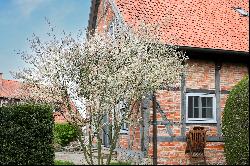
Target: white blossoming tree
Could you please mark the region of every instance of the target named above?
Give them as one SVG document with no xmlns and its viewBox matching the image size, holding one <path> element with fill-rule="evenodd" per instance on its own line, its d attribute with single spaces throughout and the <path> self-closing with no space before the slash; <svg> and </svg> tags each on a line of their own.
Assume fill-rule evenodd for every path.
<svg viewBox="0 0 250 166">
<path fill-rule="evenodd" d="M 166 86 L 176 86 L 180 80 L 180 74 L 185 71 L 185 65 L 182 64 L 187 58 L 182 52 L 178 52 L 174 46 L 168 46 L 159 40 L 156 28 L 150 25 L 141 24 L 135 30 L 125 26 L 116 26 L 113 36 L 104 32 L 97 32 L 85 39 L 82 34 L 75 38 L 70 35 L 64 35 L 64 37 L 59 39 L 53 33 L 53 27 L 48 35 L 52 38 L 46 42 L 42 42 L 37 36 L 30 40 L 31 52 L 23 52 L 21 53 L 25 61 L 33 66 L 16 73 L 16 77 L 23 80 L 29 93 L 25 93 L 26 99 L 31 100 L 55 104 L 62 103 L 67 105 L 69 110 L 68 115 L 70 123 L 74 123 L 80 127 L 87 127 L 87 136 L 83 131 L 79 137 L 86 162 L 89 164 L 109 164 L 112 158 L 112 153 L 116 147 L 122 123 L 126 122 L 131 125 L 135 122 L 134 117 L 137 117 L 138 111 L 134 111 L 136 106 L 145 95 Z M 107 134 L 109 139 L 110 148 L 108 157 L 104 161 L 104 155 L 101 148 L 102 140 L 101 135 L 104 131 L 105 126 L 109 129 Z M 85 107 L 84 114 L 78 115 L 71 109 L 71 100 L 76 101 L 85 102 Z M 125 109 L 122 113 L 117 108 L 120 102 L 126 103 Z M 95 160 L 92 152 L 95 144 L 97 148 L 97 158 Z M 107 121 L 103 123 L 104 117 L 108 117 Z"/>
</svg>

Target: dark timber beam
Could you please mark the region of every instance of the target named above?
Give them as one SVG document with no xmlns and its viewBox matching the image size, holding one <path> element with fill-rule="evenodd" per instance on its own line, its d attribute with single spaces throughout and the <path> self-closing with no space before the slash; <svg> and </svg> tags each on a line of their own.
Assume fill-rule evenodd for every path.
<svg viewBox="0 0 250 166">
<path fill-rule="evenodd" d="M 186 88 L 185 84 L 186 86 L 185 81 L 185 76 L 183 73 L 181 76 L 181 136 L 185 136 L 186 130 L 186 100 L 185 89 Z"/>
<path fill-rule="evenodd" d="M 158 136 L 157 139 L 158 142 L 186 142 L 186 136 L 178 136 L 174 137 L 166 136 Z M 209 142 L 224 142 L 224 138 L 220 136 L 207 136 L 207 137 L 206 141 Z"/>
<path fill-rule="evenodd" d="M 222 135 L 221 126 L 221 105 L 220 100 L 221 102 L 220 95 L 220 72 L 222 64 L 221 63 L 217 61 L 216 63 L 215 61 L 215 89 L 216 105 L 216 113 L 217 129 L 217 135 L 220 136 Z"/>
<path fill-rule="evenodd" d="M 153 99 L 153 165 L 157 165 L 157 121 L 156 116 L 157 118 L 156 114 L 156 110 L 157 112 L 156 107 L 156 99 L 155 92 L 153 92 L 153 97 L 152 95 Z"/>
<path fill-rule="evenodd" d="M 145 145 L 145 133 L 144 135 L 145 129 L 145 110 L 143 108 L 143 104 L 141 104 L 141 115 L 142 119 L 140 127 L 140 132 L 141 146 L 141 151 L 144 152 L 146 150 Z"/>
<path fill-rule="evenodd" d="M 215 90 L 203 89 L 196 89 L 186 88 L 186 93 L 204 93 L 211 94 L 215 94 Z M 231 91 L 225 90 L 221 90 L 221 94 L 229 94 L 230 92 Z"/>
</svg>

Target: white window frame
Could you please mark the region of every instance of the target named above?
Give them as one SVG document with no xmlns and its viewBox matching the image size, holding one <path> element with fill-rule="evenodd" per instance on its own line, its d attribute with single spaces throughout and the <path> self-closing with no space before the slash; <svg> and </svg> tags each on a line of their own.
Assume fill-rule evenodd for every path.
<svg viewBox="0 0 250 166">
<path fill-rule="evenodd" d="M 115 110 L 118 114 L 120 115 L 118 116 L 122 116 L 122 111 L 121 110 L 126 107 L 126 103 L 124 101 L 120 101 L 116 106 L 114 110 L 113 108 L 113 115 Z M 119 133 L 122 134 L 128 134 L 129 132 L 129 127 L 128 123 L 124 122 L 122 125 Z M 125 126 L 125 128 L 122 128 L 122 126 Z M 113 120 L 112 123 L 113 124 L 114 124 Z"/>
<path fill-rule="evenodd" d="M 186 123 L 217 123 L 216 118 L 217 120 L 216 115 L 216 101 L 215 94 L 199 93 L 186 93 Z M 212 97 L 213 108 L 212 109 L 212 118 L 188 118 L 188 97 L 190 96 L 207 97 Z"/>
<path fill-rule="evenodd" d="M 8 105 L 8 100 L 2 99 L 0 99 L 0 107 L 6 106 L 7 103 Z"/>
<path fill-rule="evenodd" d="M 128 123 L 124 122 L 122 125 L 121 129 L 120 130 L 120 134 L 128 134 L 129 132 L 129 127 Z M 122 111 L 121 110 L 125 108 L 126 108 L 126 102 L 124 101 L 120 101 L 119 104 L 119 112 L 121 117 L 122 115 Z"/>
<path fill-rule="evenodd" d="M 110 23 L 108 27 L 108 34 L 113 38 L 115 38 L 115 27 L 116 29 L 115 24 L 115 20 L 113 19 Z"/>
</svg>

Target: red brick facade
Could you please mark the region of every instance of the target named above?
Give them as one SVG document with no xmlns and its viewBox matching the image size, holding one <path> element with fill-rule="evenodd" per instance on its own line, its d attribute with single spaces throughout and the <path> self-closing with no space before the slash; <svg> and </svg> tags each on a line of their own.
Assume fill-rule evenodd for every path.
<svg viewBox="0 0 250 166">
<path fill-rule="evenodd" d="M 206 48 L 217 49 L 244 51 L 248 51 L 248 44 L 249 40 L 248 36 L 249 32 L 248 26 L 243 30 L 237 28 L 248 25 L 248 17 L 240 17 L 229 6 L 238 4 L 248 11 L 248 2 L 243 1 L 238 3 L 237 0 L 232 1 L 233 4 L 219 1 L 215 1 L 211 2 L 198 0 L 192 3 L 188 1 L 187 3 L 175 1 L 169 1 L 166 5 L 165 1 L 133 0 L 100 0 L 99 8 L 97 10 L 97 31 L 101 31 L 109 26 L 110 22 L 116 14 L 111 10 L 115 8 L 108 2 L 114 2 L 117 8 L 126 24 L 132 24 L 137 20 L 143 20 L 151 23 L 155 21 L 161 22 L 167 15 L 171 16 L 169 27 L 162 27 L 162 30 L 166 36 L 163 36 L 164 39 L 168 39 L 169 35 L 174 34 L 182 40 L 177 40 L 177 45 Z M 174 124 L 170 127 L 174 137 L 178 137 L 182 135 L 181 129 L 184 127 L 187 135 L 189 130 L 195 126 L 203 126 L 207 131 L 207 136 L 214 137 L 221 136 L 219 132 L 217 123 L 210 124 L 188 124 L 182 125 L 182 111 L 181 90 L 180 86 L 178 90 L 162 90 L 157 92 L 156 96 L 162 110 L 167 119 Z M 201 89 L 216 92 L 216 68 L 214 59 L 206 60 L 189 58 L 188 63 L 189 66 L 185 80 L 185 89 Z M 222 117 L 228 93 L 232 88 L 236 84 L 248 73 L 248 69 L 246 63 L 239 63 L 227 62 L 227 59 L 223 59 L 219 70 L 220 106 L 221 112 L 219 116 Z M 177 141 L 158 141 L 157 150 L 158 164 L 181 165 L 194 164 L 194 161 L 185 152 L 187 144 L 186 141 Z M 130 127 L 127 135 L 120 135 L 118 143 L 118 148 L 138 151 L 142 151 L 142 127 L 139 125 Z M 225 164 L 224 149 L 224 142 L 208 141 L 205 148 L 206 164 Z M 152 157 L 153 153 L 152 144 L 152 124 L 148 129 L 144 131 L 149 139 L 145 146 L 148 155 Z M 158 124 L 157 127 L 157 137 L 168 137 L 170 136 L 166 129 L 166 126 Z M 157 112 L 157 121 L 163 121 L 162 115 Z M 149 116 L 152 121 L 152 102 L 149 108 L 150 114 Z M 198 12 L 194 20 L 187 18 L 195 16 L 194 12 Z M 166 7 L 171 8 L 171 12 L 167 13 Z M 213 9 L 208 10 L 208 3 Z M 227 24 L 222 23 L 221 20 L 226 20 Z M 208 15 L 205 11 L 213 12 Z M 134 146 L 129 147 L 132 141 Z M 206 55 L 201 54 L 198 56 L 202 57 Z M 200 5 L 193 5 L 193 3 L 198 4 Z M 107 7 L 105 11 L 104 5 Z M 233 29 L 234 33 L 230 33 Z"/>
<path fill-rule="evenodd" d="M 186 80 L 186 87 L 196 89 L 201 88 L 205 89 L 214 90 L 215 88 L 215 66 L 213 62 L 197 60 L 190 60 Z M 174 91 L 162 90 L 157 92 L 157 99 L 168 120 L 177 123 L 171 127 L 174 136 L 181 136 L 181 126 L 180 122 L 181 116 L 181 91 Z M 158 156 L 158 164 L 179 165 L 193 164 L 188 154 L 185 154 L 187 143 L 185 142 L 174 141 L 172 142 L 158 142 L 157 152 Z M 221 89 L 226 90 L 231 90 L 234 85 L 239 81 L 246 75 L 248 74 L 247 66 L 239 64 L 229 63 L 223 63 L 220 74 L 221 74 Z M 225 164 L 224 149 L 224 142 L 207 142 L 206 146 L 205 151 L 206 160 L 207 164 Z M 141 150 L 141 145 L 140 126 L 136 126 L 138 127 L 130 130 L 129 135 L 124 135 L 120 136 L 119 145 L 122 148 L 128 148 L 129 142 L 134 135 L 134 145 L 131 150 Z M 193 125 L 191 124 L 186 126 L 186 133 L 188 133 L 189 129 L 196 125 L 205 127 L 208 136 L 217 136 L 217 126 L 208 124 L 197 124 Z M 157 136 L 169 136 L 164 125 L 157 125 Z M 221 111 L 223 114 L 223 111 L 228 94 L 221 94 Z M 148 155 L 153 156 L 152 139 L 149 144 Z M 157 112 L 157 121 L 162 121 L 162 116 Z M 151 125 L 148 133 L 151 138 L 153 134 Z M 228 73 L 230 71 L 230 76 L 229 81 L 227 81 Z M 152 121 L 152 110 L 150 116 Z M 226 89 L 222 88 L 227 85 Z"/>
<path fill-rule="evenodd" d="M 192 88 L 196 89 L 200 88 L 214 90 L 215 88 L 215 77 L 214 79 L 215 71 L 215 66 L 213 62 L 197 60 L 189 60 L 189 67 L 186 80 L 187 80 L 186 84 L 187 88 Z M 192 164 L 192 161 L 190 161 L 189 156 L 185 154 L 185 151 L 187 144 L 186 142 L 158 142 L 158 158 L 159 164 Z M 161 91 L 157 93 L 157 99 L 160 103 L 163 110 L 167 110 L 165 113 L 168 119 L 176 122 L 180 122 L 181 113 L 180 106 L 181 104 L 180 91 L 176 92 L 172 91 Z M 231 90 L 234 85 L 239 81 L 246 75 L 248 74 L 247 66 L 231 63 L 223 63 L 220 74 L 221 74 L 221 89 L 226 90 Z M 225 164 L 224 151 L 224 142 L 207 142 L 205 152 L 206 160 L 207 164 Z M 207 129 L 207 136 L 217 136 L 217 125 L 201 124 L 195 124 L 197 125 L 201 125 Z M 165 126 L 158 126 L 158 136 L 167 136 Z M 223 114 L 223 111 L 228 94 L 221 94 L 221 111 Z M 172 129 L 175 136 L 180 136 L 180 126 L 174 125 Z M 187 125 L 187 131 L 195 125 Z M 152 155 L 152 144 L 149 150 L 149 154 Z M 162 120 L 159 115 L 156 120 Z M 227 85 L 226 89 L 222 88 Z M 229 72 L 231 73 L 229 77 Z"/>
</svg>

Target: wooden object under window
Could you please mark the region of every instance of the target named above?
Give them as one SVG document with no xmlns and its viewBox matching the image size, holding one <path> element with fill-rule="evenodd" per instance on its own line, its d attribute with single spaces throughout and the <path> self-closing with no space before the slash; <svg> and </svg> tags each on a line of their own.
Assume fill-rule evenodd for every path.
<svg viewBox="0 0 250 166">
<path fill-rule="evenodd" d="M 205 131 L 204 127 L 196 126 L 198 127 L 194 127 L 192 130 L 191 129 L 187 135 L 187 148 L 185 152 L 185 153 L 189 153 L 191 158 L 203 158 L 204 162 L 206 163 L 204 151 L 206 144 L 206 129 Z"/>
</svg>

